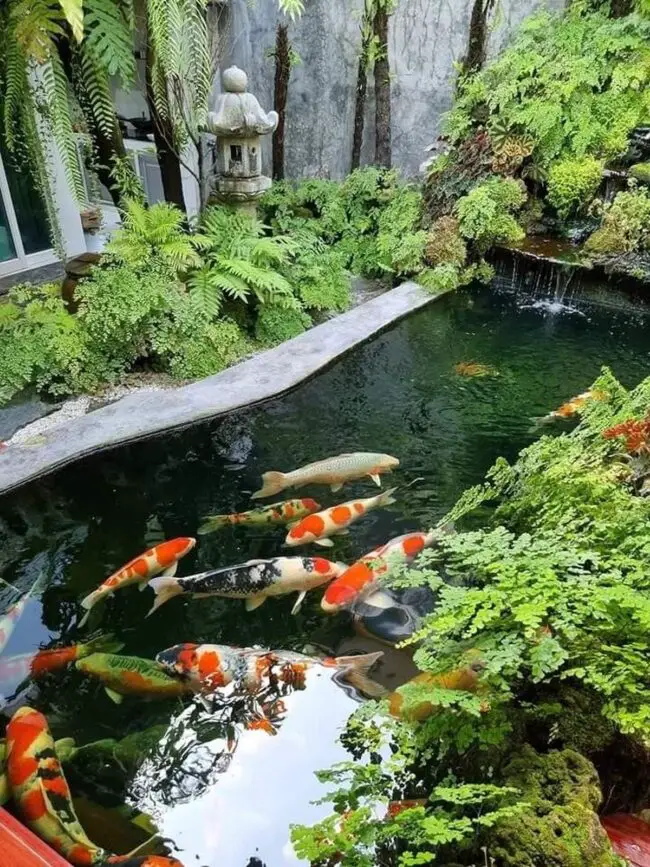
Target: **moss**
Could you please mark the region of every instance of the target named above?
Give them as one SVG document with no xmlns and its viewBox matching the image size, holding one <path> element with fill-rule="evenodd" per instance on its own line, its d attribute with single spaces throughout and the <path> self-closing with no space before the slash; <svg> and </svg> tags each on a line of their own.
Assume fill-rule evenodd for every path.
<svg viewBox="0 0 650 867">
<path fill-rule="evenodd" d="M 255 336 L 263 345 L 274 345 L 299 335 L 311 325 L 311 319 L 305 312 L 299 309 L 285 308 L 271 304 L 267 304 L 260 309 L 256 325 Z"/>
<path fill-rule="evenodd" d="M 522 800 L 530 805 L 523 814 L 499 822 L 493 830 L 489 845 L 490 856 L 502 867 L 613 867 L 621 863 L 612 851 L 607 837 L 595 812 L 601 801 L 601 792 L 596 771 L 589 761 L 573 750 L 556 751 L 545 755 L 536 753 L 531 747 L 526 747 L 504 770 L 504 784 L 516 787 L 522 791 Z"/>
<path fill-rule="evenodd" d="M 644 163 L 639 163 L 632 166 L 629 171 L 629 175 L 639 181 L 646 184 L 650 184 L 650 162 L 646 162 Z"/>
</svg>

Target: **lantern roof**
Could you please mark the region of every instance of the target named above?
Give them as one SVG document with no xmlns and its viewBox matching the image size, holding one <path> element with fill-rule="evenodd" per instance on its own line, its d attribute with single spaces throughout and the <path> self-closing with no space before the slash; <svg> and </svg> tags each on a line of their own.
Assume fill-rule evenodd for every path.
<svg viewBox="0 0 650 867">
<path fill-rule="evenodd" d="M 246 73 L 235 65 L 224 71 L 222 75 L 223 91 L 217 99 L 216 110 L 208 115 L 207 129 L 218 136 L 227 137 L 248 138 L 273 132 L 278 124 L 278 115 L 275 111 L 265 112 L 256 97 L 247 91 L 248 81 Z"/>
</svg>

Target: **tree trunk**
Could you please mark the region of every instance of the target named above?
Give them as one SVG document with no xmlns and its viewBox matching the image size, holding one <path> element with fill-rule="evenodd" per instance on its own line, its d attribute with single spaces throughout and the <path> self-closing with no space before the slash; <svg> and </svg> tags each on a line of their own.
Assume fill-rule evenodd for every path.
<svg viewBox="0 0 650 867">
<path fill-rule="evenodd" d="M 186 210 L 182 183 L 181 166 L 179 157 L 173 145 L 174 139 L 174 131 L 170 119 L 161 116 L 156 106 L 152 81 L 152 73 L 154 66 L 154 56 L 151 41 L 147 38 L 146 63 L 146 99 L 153 125 L 153 131 L 156 148 L 157 159 L 160 169 L 163 189 L 166 202 L 177 205 L 185 214 Z"/>
<path fill-rule="evenodd" d="M 360 167 L 360 163 L 364 129 L 367 86 L 368 54 L 368 34 L 372 26 L 371 22 L 364 20 L 361 27 L 362 35 L 361 53 L 359 59 L 356 90 L 351 167 L 352 171 Z"/>
<path fill-rule="evenodd" d="M 471 74 L 481 70 L 486 60 L 486 48 L 488 28 L 488 18 L 494 6 L 495 0 L 474 0 L 470 22 L 467 53 L 463 66 L 464 74 Z"/>
<path fill-rule="evenodd" d="M 376 136 L 375 147 L 375 163 L 380 166 L 390 168 L 392 155 L 391 136 L 391 96 L 390 65 L 388 53 L 388 29 L 389 13 L 387 7 L 386 0 L 381 0 L 377 3 L 373 25 L 373 33 L 377 43 L 378 54 L 374 70 L 376 108 L 375 131 Z"/>
<path fill-rule="evenodd" d="M 611 16 L 614 18 L 622 18 L 632 13 L 634 9 L 634 0 L 611 0 Z"/>
<path fill-rule="evenodd" d="M 288 25 L 279 24 L 276 33 L 275 64 L 274 108 L 279 117 L 278 125 L 273 137 L 272 152 L 272 172 L 274 180 L 283 180 L 285 175 L 284 166 L 285 135 L 286 111 L 289 81 L 291 70 L 290 43 L 288 37 Z"/>
</svg>

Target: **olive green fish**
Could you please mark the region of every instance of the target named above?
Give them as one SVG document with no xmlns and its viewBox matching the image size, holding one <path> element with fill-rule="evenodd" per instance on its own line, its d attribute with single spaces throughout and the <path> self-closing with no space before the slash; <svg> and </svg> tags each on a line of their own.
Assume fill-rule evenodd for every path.
<svg viewBox="0 0 650 867">
<path fill-rule="evenodd" d="M 191 684 L 177 677 L 170 676 L 162 666 L 156 662 L 148 659 L 105 653 L 96 653 L 77 661 L 76 666 L 79 670 L 100 680 L 104 686 L 107 694 L 115 703 L 121 703 L 125 695 L 136 695 L 156 698 L 175 697 L 194 692 Z"/>
<path fill-rule="evenodd" d="M 281 525 L 300 520 L 309 515 L 320 510 L 320 505 L 314 500 L 310 498 L 300 498 L 277 502 L 261 508 L 239 513 L 211 516 L 206 516 L 203 523 L 198 530 L 198 535 L 205 535 L 230 525 Z"/>
</svg>

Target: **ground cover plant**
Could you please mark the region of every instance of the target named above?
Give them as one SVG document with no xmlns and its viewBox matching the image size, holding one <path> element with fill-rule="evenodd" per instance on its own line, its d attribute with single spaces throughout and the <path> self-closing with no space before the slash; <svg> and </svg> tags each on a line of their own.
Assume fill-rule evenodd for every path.
<svg viewBox="0 0 650 867">
<path fill-rule="evenodd" d="M 582 409 L 581 421 L 573 431 L 541 437 L 511 465 L 501 458 L 488 473 L 485 483 L 466 492 L 444 521 L 456 521 L 458 533 L 445 535 L 437 548 L 421 555 L 413 569 L 392 572 L 393 586 L 430 586 L 438 604 L 411 641 L 422 674 L 382 702 L 365 706 L 352 717 L 342 740 L 355 759 L 321 773 L 335 811 L 322 824 L 294 829 L 294 843 L 306 858 L 333 864 L 473 864 L 536 865 L 618 865 L 595 811 L 634 811 L 647 803 L 648 733 L 650 722 L 650 592 L 646 565 L 650 542 L 650 377 L 629 393 L 605 370 Z"/>
</svg>

